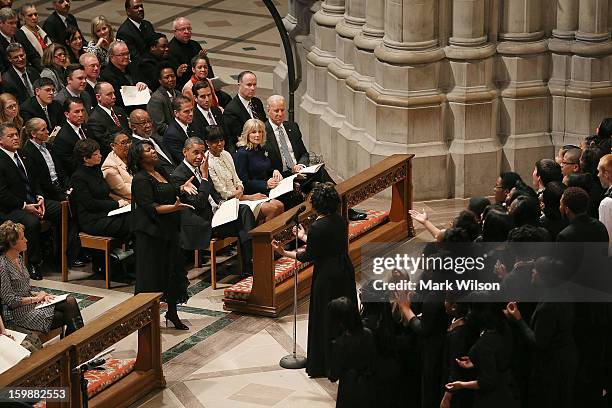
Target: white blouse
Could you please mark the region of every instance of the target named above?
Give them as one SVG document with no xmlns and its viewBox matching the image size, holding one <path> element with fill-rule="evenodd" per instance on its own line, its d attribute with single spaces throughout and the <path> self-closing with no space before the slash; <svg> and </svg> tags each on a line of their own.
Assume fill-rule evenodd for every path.
<svg viewBox="0 0 612 408">
<path fill-rule="evenodd" d="M 237 174 L 232 156 L 229 152 L 223 150 L 219 157 L 209 154 L 209 177 L 213 184 L 215 189 L 221 196 L 225 200 L 232 198 L 235 194 L 236 188 L 241 187 L 243 188 L 243 184 Z"/>
</svg>

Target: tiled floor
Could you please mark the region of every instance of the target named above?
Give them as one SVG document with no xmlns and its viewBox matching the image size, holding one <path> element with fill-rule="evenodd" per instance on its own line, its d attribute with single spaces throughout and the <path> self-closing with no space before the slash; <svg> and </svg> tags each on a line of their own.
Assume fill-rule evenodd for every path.
<svg viewBox="0 0 612 408">
<path fill-rule="evenodd" d="M 166 407 L 273 407 L 335 407 L 336 385 L 322 379 L 310 380 L 302 370 L 286 370 L 279 367 L 279 359 L 292 351 L 293 318 L 288 315 L 275 319 L 248 316 L 225 312 L 222 308 L 223 285 L 214 292 L 209 286 L 209 270 L 206 266 L 189 271 L 191 297 L 187 305 L 179 307 L 179 313 L 191 330 L 184 332 L 166 328 L 162 319 L 162 340 L 164 371 L 168 386 L 146 397 L 134 406 L 151 408 Z M 177 1 L 145 0 L 146 18 L 171 38 L 171 22 L 178 16 L 188 16 L 193 23 L 194 37 L 207 48 L 216 73 L 228 83 L 235 83 L 236 74 L 245 69 L 253 70 L 258 75 L 258 94 L 263 100 L 272 93 L 272 72 L 281 56 L 278 34 L 261 0 L 215 0 L 207 1 L 183 0 Z M 78 294 L 85 321 L 90 321 L 110 308 L 129 298 L 133 292 L 133 287 L 115 281 L 111 290 L 104 289 L 104 281 L 85 271 L 71 270 L 69 283 L 60 283 L 59 274 L 50 274 L 36 285 L 46 288 Z M 117 26 L 124 20 L 123 1 L 74 0 L 71 7 L 87 37 L 90 19 L 102 13 Z M 444 227 L 466 204 L 466 200 L 441 200 L 415 204 L 415 209 L 428 211 L 434 224 Z M 298 312 L 297 337 L 298 353 L 306 354 L 308 300 L 301 300 Z M 121 358 L 134 357 L 137 338 L 133 335 L 117 344 L 113 356 Z M 232 281 L 231 271 L 235 270 L 236 263 L 232 260 L 221 267 L 221 283 Z M 361 208 L 389 209 L 389 201 L 384 199 L 372 199 L 362 204 Z M 51 2 L 43 0 L 36 3 L 42 20 L 50 14 Z M 417 241 L 430 240 L 428 234 L 417 225 Z M 281 15 L 286 14 L 286 2 L 276 2 Z M 234 95 L 236 87 L 232 84 L 225 89 Z"/>
</svg>

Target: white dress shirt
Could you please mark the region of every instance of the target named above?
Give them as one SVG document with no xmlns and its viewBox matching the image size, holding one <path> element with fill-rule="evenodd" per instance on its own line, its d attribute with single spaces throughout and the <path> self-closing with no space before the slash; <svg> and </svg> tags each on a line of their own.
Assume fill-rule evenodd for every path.
<svg viewBox="0 0 612 408">
<path fill-rule="evenodd" d="M 34 145 L 41 153 L 47 165 L 52 182 L 57 182 L 58 178 L 53 160 L 51 155 L 47 147 L 43 143 L 42 145 L 31 139 L 31 141 Z"/>
<path fill-rule="evenodd" d="M 599 219 L 605 226 L 608 232 L 609 238 L 609 255 L 612 256 L 612 198 L 608 197 L 604 197 L 599 206 Z"/>
<path fill-rule="evenodd" d="M 251 109 L 251 107 L 250 100 L 248 100 L 244 99 L 238 92 L 238 95 L 239 99 L 244 106 L 247 111 L 251 117 L 252 119 L 253 117 L 253 113 Z"/>
</svg>

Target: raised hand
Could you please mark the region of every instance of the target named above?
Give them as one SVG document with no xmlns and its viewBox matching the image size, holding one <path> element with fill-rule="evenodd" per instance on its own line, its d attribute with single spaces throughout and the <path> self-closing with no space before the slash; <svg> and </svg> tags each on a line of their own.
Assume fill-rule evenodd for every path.
<svg viewBox="0 0 612 408">
<path fill-rule="evenodd" d="M 179 197 L 177 196 L 175 201 L 174 206 L 176 209 L 181 209 L 188 208 L 194 210 L 196 209 L 191 205 L 184 203 L 181 202 Z"/>
<path fill-rule="evenodd" d="M 504 310 L 504 313 L 507 317 L 515 320 L 518 321 L 522 319 L 522 316 L 516 303 L 517 302 L 509 302 Z"/>
<path fill-rule="evenodd" d="M 470 369 L 474 368 L 474 364 L 473 363 L 468 356 L 462 356 L 464 357 L 457 358 L 456 361 L 458 365 L 462 368 L 466 369 Z"/>
<path fill-rule="evenodd" d="M 423 210 L 422 214 L 415 210 L 409 210 L 409 214 L 410 214 L 412 218 L 421 224 L 425 223 L 428 219 L 428 216 L 424 209 Z"/>
<path fill-rule="evenodd" d="M 197 195 L 198 191 L 196 187 L 192 184 L 192 182 L 195 176 L 191 176 L 183 185 L 180 186 L 180 191 L 186 193 L 190 195 Z"/>
</svg>

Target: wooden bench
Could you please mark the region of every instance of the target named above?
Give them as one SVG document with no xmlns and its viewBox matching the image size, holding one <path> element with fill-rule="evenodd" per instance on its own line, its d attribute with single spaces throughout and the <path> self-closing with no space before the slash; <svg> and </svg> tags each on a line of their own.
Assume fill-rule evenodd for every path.
<svg viewBox="0 0 612 408">
<path fill-rule="evenodd" d="M 368 169 L 339 184 L 337 190 L 341 199 L 341 214 L 348 219 L 348 209 L 377 194 L 390 187 L 392 191 L 391 206 L 387 216 L 375 215 L 381 218 L 372 228 L 355 235 L 349 242 L 349 254 L 354 265 L 361 261 L 361 246 L 369 243 L 400 242 L 414 235 L 414 229 L 408 212 L 412 207 L 412 159 L 414 155 L 398 154 L 386 158 Z M 250 231 L 253 241 L 253 257 L 254 275 L 237 283 L 234 287 L 225 290 L 224 309 L 228 310 L 274 317 L 293 303 L 293 270 L 278 272 L 278 263 L 289 262 L 283 258 L 276 261 L 270 243 L 273 239 L 286 243 L 293 239 L 291 231 L 284 223 L 298 210 L 294 208 L 257 227 Z M 298 297 L 309 295 L 313 269 L 312 265 L 299 264 L 298 269 Z M 316 214 L 308 201 L 305 212 L 299 217 L 302 224 L 307 226 L 315 220 Z M 241 297 L 234 296 L 233 290 L 240 291 L 245 295 Z"/>
<path fill-rule="evenodd" d="M 49 387 L 54 386 L 70 387 L 70 403 L 48 403 L 46 407 L 82 407 L 82 401 L 79 374 L 71 370 L 138 330 L 138 348 L 136 360 L 132 371 L 95 395 L 89 401 L 89 407 L 127 407 L 156 389 L 165 386 L 161 358 L 161 342 L 159 320 L 159 303 L 162 293 L 141 293 L 127 300 L 107 311 L 72 334 L 34 354 L 0 375 L 0 387 Z"/>
<path fill-rule="evenodd" d="M 217 252 L 238 241 L 236 237 L 229 237 L 227 238 L 211 238 L 209 246 L 210 257 L 211 273 L 211 285 L 213 290 L 216 290 L 217 286 L 217 281 L 216 277 L 217 269 Z M 199 250 L 194 250 L 194 267 L 199 268 L 202 262 L 201 259 L 201 255 Z M 240 249 L 238 245 L 238 257 L 240 260 Z"/>
</svg>

